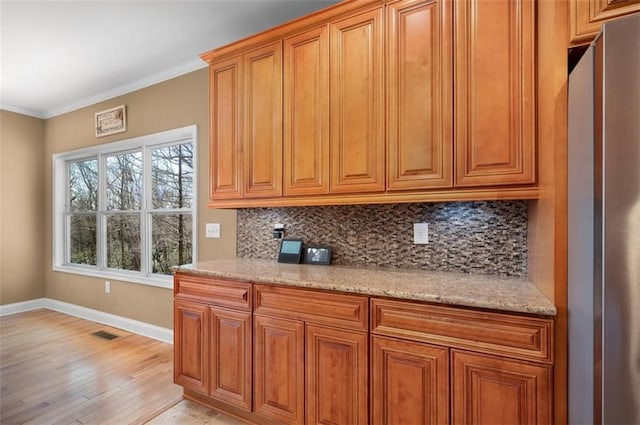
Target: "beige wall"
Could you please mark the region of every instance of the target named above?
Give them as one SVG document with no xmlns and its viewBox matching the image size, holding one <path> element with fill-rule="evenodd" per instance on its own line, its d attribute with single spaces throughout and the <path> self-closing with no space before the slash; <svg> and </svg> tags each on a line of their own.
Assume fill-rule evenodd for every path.
<svg viewBox="0 0 640 425">
<path fill-rule="evenodd" d="M 44 130 L 45 124 L 43 120 L 2 110 L 0 110 L 0 305 L 14 303 L 44 297 L 44 246 L 47 242 L 44 236 L 45 221 L 49 216 L 50 207 L 44 203 Z"/>
<path fill-rule="evenodd" d="M 213 210 L 207 208 L 208 190 L 208 141 L 209 137 L 208 102 L 208 69 L 202 69 L 162 83 L 47 120 L 45 128 L 45 191 L 43 204 L 48 212 L 52 203 L 52 155 L 67 151 L 131 138 L 194 124 L 198 125 L 198 259 L 202 261 L 215 258 L 235 256 L 236 238 L 236 210 Z M 172 329 L 172 290 L 111 280 L 112 284 L 110 295 L 104 292 L 104 279 L 93 278 L 52 271 L 52 219 L 47 215 L 45 238 L 45 293 L 47 297 Z M 127 132 L 96 139 L 93 125 L 95 112 L 124 104 L 127 108 Z M 221 239 L 204 239 L 204 225 L 207 221 L 221 223 Z"/>
</svg>

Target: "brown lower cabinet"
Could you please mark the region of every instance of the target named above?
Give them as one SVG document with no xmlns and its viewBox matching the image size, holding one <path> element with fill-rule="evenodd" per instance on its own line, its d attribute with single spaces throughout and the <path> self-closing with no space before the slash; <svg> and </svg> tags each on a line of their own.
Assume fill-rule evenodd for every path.
<svg viewBox="0 0 640 425">
<path fill-rule="evenodd" d="M 220 307 L 210 307 L 210 387 L 209 395 L 214 399 L 230 404 L 246 411 L 251 411 L 252 403 L 252 378 L 251 374 L 252 368 L 252 312 L 238 311 Z"/>
<path fill-rule="evenodd" d="M 535 365 L 488 355 L 451 350 L 453 376 L 452 383 L 452 423 L 462 424 L 551 424 L 550 396 L 551 392 L 551 366 Z"/>
<path fill-rule="evenodd" d="M 364 425 L 368 423 L 368 397 L 369 355 L 367 327 L 367 297 L 261 285 L 255 285 L 254 346 L 254 386 L 255 400 L 254 413 L 282 424 L 343 424 Z"/>
<path fill-rule="evenodd" d="M 368 337 L 367 333 L 351 331 L 307 324 L 305 329 L 306 333 L 306 354 L 307 424 L 352 424 L 356 425 L 368 423 Z"/>
<path fill-rule="evenodd" d="M 254 327 L 255 341 L 254 354 L 255 358 L 254 379 L 255 406 L 253 411 L 260 415 L 284 424 L 304 424 L 304 323 L 300 321 L 258 316 L 256 314 Z"/>
<path fill-rule="evenodd" d="M 297 320 L 255 315 L 254 376 L 255 405 L 254 413 L 282 424 L 343 424 L 364 425 L 368 423 L 368 333 L 312 324 Z"/>
<path fill-rule="evenodd" d="M 449 424 L 449 349 L 416 342 L 373 336 L 371 342 L 372 366 L 371 370 L 372 378 L 371 392 L 372 406 L 372 423 L 389 425 L 400 424 Z"/>
<path fill-rule="evenodd" d="M 537 316 L 483 311 L 464 308 L 287 287 L 218 280 L 177 273 L 175 278 L 174 325 L 174 381 L 185 388 L 185 396 L 255 423 L 266 424 L 547 424 L 552 423 L 553 319 Z"/>
<path fill-rule="evenodd" d="M 174 304 L 174 382 L 184 388 L 204 394 L 208 393 L 209 372 L 208 353 L 209 328 L 208 324 L 209 310 L 208 306 L 203 304 L 180 300 L 176 300 Z"/>
</svg>

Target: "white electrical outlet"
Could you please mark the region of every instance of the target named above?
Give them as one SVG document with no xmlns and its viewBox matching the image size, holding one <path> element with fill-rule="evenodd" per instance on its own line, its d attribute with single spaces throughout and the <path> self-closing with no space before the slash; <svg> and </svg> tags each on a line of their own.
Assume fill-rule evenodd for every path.
<svg viewBox="0 0 640 425">
<path fill-rule="evenodd" d="M 428 229 L 428 223 L 414 223 L 413 226 L 414 240 L 414 244 L 429 244 Z"/>
<path fill-rule="evenodd" d="M 111 285 L 110 281 L 105 281 L 105 293 L 109 294 L 110 292 L 111 294 Z"/>
<path fill-rule="evenodd" d="M 206 228 L 205 226 L 206 234 L 206 238 L 220 238 L 220 223 L 206 223 Z"/>
</svg>

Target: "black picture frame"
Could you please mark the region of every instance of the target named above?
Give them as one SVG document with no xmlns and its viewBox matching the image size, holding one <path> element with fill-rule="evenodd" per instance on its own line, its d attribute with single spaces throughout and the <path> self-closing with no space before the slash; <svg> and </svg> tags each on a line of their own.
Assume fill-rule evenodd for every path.
<svg viewBox="0 0 640 425">
<path fill-rule="evenodd" d="M 304 253 L 304 264 L 331 265 L 331 258 L 332 254 L 331 247 L 325 246 L 318 246 L 311 245 L 305 246 Z"/>
</svg>

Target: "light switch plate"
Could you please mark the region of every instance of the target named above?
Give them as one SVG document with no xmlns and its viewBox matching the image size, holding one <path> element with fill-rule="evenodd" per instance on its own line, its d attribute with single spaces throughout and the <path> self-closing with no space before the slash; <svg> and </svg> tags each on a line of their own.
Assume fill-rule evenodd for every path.
<svg viewBox="0 0 640 425">
<path fill-rule="evenodd" d="M 205 230 L 206 234 L 206 238 L 220 238 L 220 223 L 206 223 Z"/>
<path fill-rule="evenodd" d="M 413 223 L 414 240 L 414 244 L 429 244 L 428 229 L 428 223 Z"/>
</svg>

